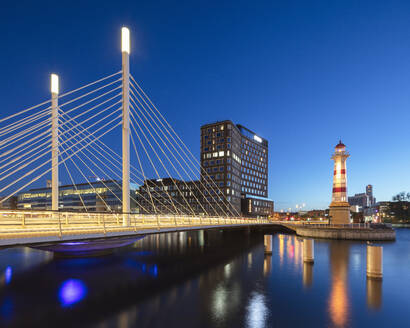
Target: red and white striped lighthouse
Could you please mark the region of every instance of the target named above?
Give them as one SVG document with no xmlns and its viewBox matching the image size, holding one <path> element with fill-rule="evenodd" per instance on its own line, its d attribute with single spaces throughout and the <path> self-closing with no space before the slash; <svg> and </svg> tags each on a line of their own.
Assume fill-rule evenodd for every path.
<svg viewBox="0 0 410 328">
<path fill-rule="evenodd" d="M 346 160 L 351 155 L 346 151 L 346 147 L 341 141 L 335 146 L 335 151 L 331 158 L 335 161 L 334 162 L 333 187 L 332 192 L 332 201 L 330 205 L 330 210 L 329 214 L 331 218 L 331 223 L 336 224 L 345 224 L 350 223 L 350 207 L 347 201 L 347 190 L 346 167 Z"/>
</svg>

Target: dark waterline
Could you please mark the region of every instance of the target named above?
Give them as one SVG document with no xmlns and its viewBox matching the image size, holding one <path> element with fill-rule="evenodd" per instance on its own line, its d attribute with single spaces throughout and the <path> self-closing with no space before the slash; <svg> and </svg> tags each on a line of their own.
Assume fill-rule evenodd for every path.
<svg viewBox="0 0 410 328">
<path fill-rule="evenodd" d="M 263 250 L 263 234 L 243 231 L 212 231 L 186 232 L 149 236 L 109 256 L 71 259 L 55 258 L 52 253 L 21 247 L 0 250 L 0 326 L 34 326 L 151 327 L 311 327 L 342 327 L 371 326 L 410 327 L 409 302 L 410 282 L 410 229 L 397 229 L 397 242 L 384 244 L 384 278 L 382 282 L 366 279 L 366 244 L 358 242 L 315 240 L 315 261 L 314 265 L 302 263 L 302 243 L 295 235 L 273 234 L 273 256 L 265 256 Z"/>
</svg>

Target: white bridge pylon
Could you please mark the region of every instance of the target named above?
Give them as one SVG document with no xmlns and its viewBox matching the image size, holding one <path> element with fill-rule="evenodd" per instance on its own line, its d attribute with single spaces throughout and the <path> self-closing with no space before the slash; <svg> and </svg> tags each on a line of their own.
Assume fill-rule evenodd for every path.
<svg viewBox="0 0 410 328">
<path fill-rule="evenodd" d="M 231 206 L 220 183 L 210 176 L 144 91 L 130 72 L 130 60 L 131 46 L 129 29 L 122 27 L 121 35 L 122 70 L 65 93 L 59 93 L 59 75 L 51 74 L 51 99 L 13 114 L 0 120 L 0 204 L 5 208 L 17 195 L 26 210 L 34 210 L 29 200 L 38 197 L 52 200 L 47 209 L 56 212 L 65 210 L 59 202 L 63 196 L 71 196 L 74 204 L 70 208 L 86 213 L 98 210 L 115 214 L 122 213 L 122 226 L 130 226 L 130 214 L 216 217 L 240 217 L 237 209 Z M 118 126 L 122 126 L 122 153 L 114 149 L 112 140 Z M 51 178 L 51 193 L 44 191 L 26 193 L 29 188 L 39 188 L 44 186 L 43 181 Z M 95 194 L 95 209 L 90 210 L 90 194 Z M 66 185 L 72 185 L 71 189 L 59 187 L 60 180 Z"/>
</svg>

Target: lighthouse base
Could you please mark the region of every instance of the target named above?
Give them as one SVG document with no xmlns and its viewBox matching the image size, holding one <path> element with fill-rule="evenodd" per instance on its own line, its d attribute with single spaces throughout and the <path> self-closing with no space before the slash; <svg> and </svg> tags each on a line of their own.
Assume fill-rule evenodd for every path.
<svg viewBox="0 0 410 328">
<path fill-rule="evenodd" d="M 330 211 L 329 212 L 329 216 L 331 217 L 330 222 L 332 224 L 349 224 L 350 222 L 350 207 L 349 203 L 345 202 L 332 202 L 329 207 Z"/>
</svg>

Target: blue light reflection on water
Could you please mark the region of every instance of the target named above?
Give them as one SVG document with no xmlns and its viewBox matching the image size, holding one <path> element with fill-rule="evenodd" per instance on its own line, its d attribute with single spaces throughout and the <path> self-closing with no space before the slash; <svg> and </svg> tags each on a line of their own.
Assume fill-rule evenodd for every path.
<svg viewBox="0 0 410 328">
<path fill-rule="evenodd" d="M 10 266 L 8 266 L 5 271 L 5 283 L 8 284 L 11 282 L 12 276 L 12 267 Z"/>
<path fill-rule="evenodd" d="M 72 305 L 80 301 L 86 297 L 88 291 L 86 286 L 81 280 L 75 279 L 68 279 L 62 283 L 60 287 L 58 292 L 58 296 L 60 303 L 62 307 L 67 307 Z"/>
<path fill-rule="evenodd" d="M 0 318 L 2 319 L 9 320 L 12 318 L 14 307 L 11 297 L 6 297 L 0 305 Z M 0 322 L 2 321 L 1 319 Z"/>
<path fill-rule="evenodd" d="M 137 270 L 143 273 L 143 274 L 147 274 L 153 277 L 157 277 L 158 275 L 158 268 L 157 264 L 148 265 L 145 263 L 131 259 L 128 259 L 124 261 L 127 266 Z"/>
<path fill-rule="evenodd" d="M 85 242 L 67 242 L 63 243 L 58 244 L 60 245 L 70 246 L 79 245 L 84 245 L 88 243 Z"/>
</svg>

